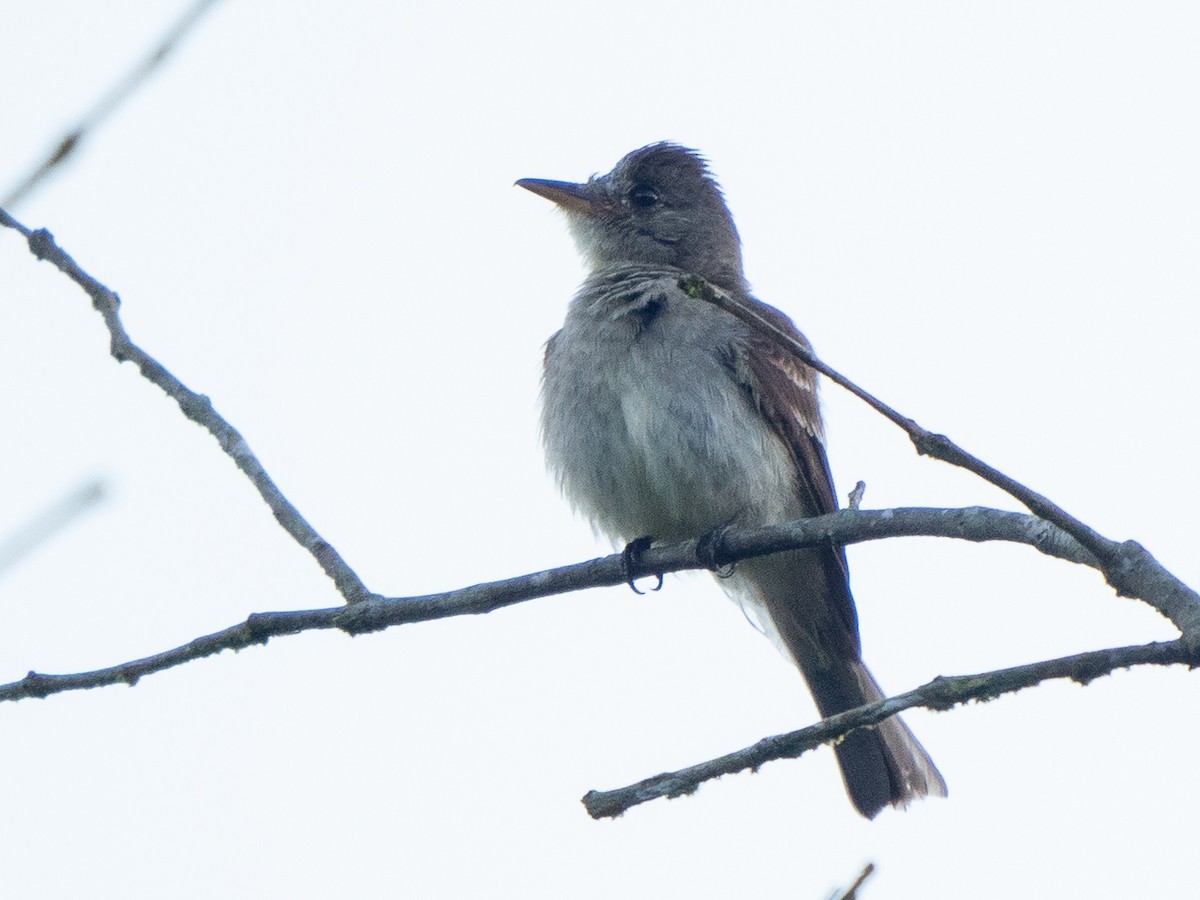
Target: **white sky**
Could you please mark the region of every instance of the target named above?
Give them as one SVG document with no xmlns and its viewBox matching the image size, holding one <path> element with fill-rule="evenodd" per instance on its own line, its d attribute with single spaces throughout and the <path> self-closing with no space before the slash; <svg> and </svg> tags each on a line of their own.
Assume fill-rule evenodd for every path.
<svg viewBox="0 0 1200 900">
<path fill-rule="evenodd" d="M 1200 290 L 1200 7 L 1190 3 L 612 3 L 575 10 L 561 4 L 311 4 L 225 0 L 156 79 L 15 215 L 53 232 L 84 267 L 121 294 L 130 334 L 238 426 L 284 491 L 375 591 L 398 595 L 446 589 L 589 558 L 605 550 L 559 498 L 543 471 L 534 418 L 541 350 L 582 273 L 551 204 L 510 186 L 517 177 L 584 178 L 646 142 L 669 138 L 704 150 L 727 190 L 758 296 L 790 313 L 828 361 L 903 411 L 1035 487 L 1113 538 L 1137 538 L 1187 582 L 1198 585 L 1195 379 Z M 616 821 L 591 822 L 577 799 L 810 723 L 816 715 L 798 676 L 703 576 L 689 575 L 644 598 L 620 588 L 542 600 L 479 619 L 446 620 L 363 637 L 311 634 L 177 668 L 138 684 L 0 706 L 0 889 L 8 897 L 824 897 L 872 860 L 879 868 L 863 897 L 1165 896 L 1194 889 L 1198 679 L 1181 669 L 1120 673 L 1085 688 L 1060 682 L 982 706 L 906 717 L 944 772 L 952 797 L 865 822 L 848 805 L 829 750 L 708 785 L 691 798 L 642 806 Z M 333 586 L 281 530 L 235 466 L 155 388 L 108 357 L 106 334 L 84 295 L 5 231 L 0 246 L 0 413 L 6 432 L 0 480 L 0 536 L 94 474 L 108 480 L 111 498 L 0 581 L 0 680 L 109 665 L 176 645 L 262 610 L 336 606 Z M 909 539 L 849 550 L 868 661 L 886 688 L 1173 634 L 1153 611 L 1113 596 L 1097 575 L 1017 548 Z M 75 2 L 4 5 L 0 189 L 16 181 L 188 4 Z M 864 478 L 867 506 L 1012 504 L 971 477 L 914 457 L 901 434 L 835 388 L 825 389 L 832 464 L 841 494 Z"/>
</svg>

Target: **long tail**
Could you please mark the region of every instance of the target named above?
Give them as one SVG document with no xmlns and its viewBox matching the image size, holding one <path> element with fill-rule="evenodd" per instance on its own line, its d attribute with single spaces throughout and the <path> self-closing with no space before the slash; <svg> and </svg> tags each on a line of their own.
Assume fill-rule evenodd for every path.
<svg viewBox="0 0 1200 900">
<path fill-rule="evenodd" d="M 831 551 L 803 550 L 745 561 L 726 585 L 750 610 L 784 653 L 796 663 L 807 682 L 823 718 L 885 698 L 879 686 L 862 661 L 856 616 L 841 561 Z M 899 717 L 892 716 L 874 728 L 853 731 L 834 747 L 846 787 L 857 810 L 871 819 L 887 805 L 903 808 L 916 798 L 947 795 L 945 782 L 927 753 Z"/>
<path fill-rule="evenodd" d="M 872 819 L 887 805 L 903 809 L 913 800 L 928 796 L 947 796 L 946 784 L 929 755 L 898 716 L 893 716 L 871 729 L 860 729 L 846 736 L 834 749 L 849 796 L 860 814 Z M 825 669 L 819 672 L 803 671 L 821 715 L 825 717 L 884 698 L 883 692 L 862 661 L 849 661 L 837 670 Z"/>
</svg>

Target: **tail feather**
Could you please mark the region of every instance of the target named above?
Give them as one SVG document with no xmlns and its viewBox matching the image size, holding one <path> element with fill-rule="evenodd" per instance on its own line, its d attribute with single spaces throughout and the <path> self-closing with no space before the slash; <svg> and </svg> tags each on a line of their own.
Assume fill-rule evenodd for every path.
<svg viewBox="0 0 1200 900">
<path fill-rule="evenodd" d="M 755 618 L 784 654 L 796 663 L 808 684 L 822 716 L 828 717 L 885 697 L 863 662 L 854 606 L 839 555 L 829 552 L 801 550 L 744 561 L 734 576 L 723 583 Z M 899 717 L 893 716 L 873 728 L 856 729 L 834 747 L 849 796 L 856 807 L 866 818 L 872 818 L 888 805 L 901 809 L 920 797 L 947 795 L 945 782 L 927 753 Z"/>
<path fill-rule="evenodd" d="M 856 808 L 867 818 L 873 818 L 887 805 L 903 809 L 913 800 L 929 796 L 947 796 L 947 785 L 930 757 L 901 719 L 895 715 L 873 728 L 860 729 L 846 736 L 834 749 L 847 791 Z M 865 664 L 853 660 L 840 672 L 821 671 L 804 673 L 822 716 L 830 716 L 885 697 Z"/>
</svg>

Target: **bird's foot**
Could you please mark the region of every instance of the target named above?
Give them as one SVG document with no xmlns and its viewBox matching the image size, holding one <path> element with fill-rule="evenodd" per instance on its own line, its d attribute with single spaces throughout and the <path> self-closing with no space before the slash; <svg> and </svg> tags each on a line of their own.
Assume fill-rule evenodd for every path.
<svg viewBox="0 0 1200 900">
<path fill-rule="evenodd" d="M 621 556 L 621 573 L 629 587 L 637 594 L 641 595 L 646 593 L 636 586 L 634 573 L 639 567 L 642 554 L 650 548 L 653 540 L 652 536 L 642 536 L 628 543 L 623 550 Z M 651 590 L 656 592 L 663 587 L 663 573 L 656 573 L 657 583 Z"/>
<path fill-rule="evenodd" d="M 727 552 L 724 543 L 725 534 L 728 530 L 728 525 L 722 524 L 715 527 L 700 537 L 697 543 L 695 554 L 698 561 L 718 577 L 724 579 L 731 577 L 736 572 L 736 561 L 724 561 Z"/>
</svg>

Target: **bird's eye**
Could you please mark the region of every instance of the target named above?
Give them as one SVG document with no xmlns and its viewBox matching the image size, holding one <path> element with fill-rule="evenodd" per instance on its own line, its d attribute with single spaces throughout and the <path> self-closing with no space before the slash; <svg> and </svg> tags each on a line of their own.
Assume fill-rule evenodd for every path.
<svg viewBox="0 0 1200 900">
<path fill-rule="evenodd" d="M 644 186 L 639 186 L 634 188 L 630 195 L 630 202 L 634 207 L 643 208 L 648 208 L 657 204 L 659 200 L 657 193 L 651 188 Z"/>
</svg>

